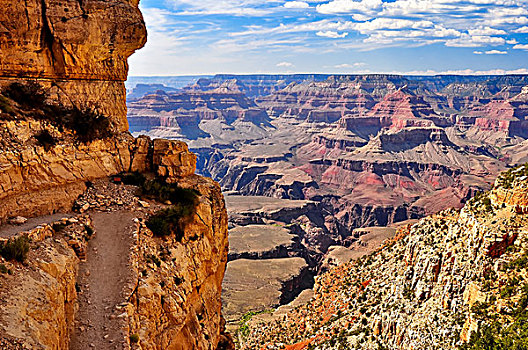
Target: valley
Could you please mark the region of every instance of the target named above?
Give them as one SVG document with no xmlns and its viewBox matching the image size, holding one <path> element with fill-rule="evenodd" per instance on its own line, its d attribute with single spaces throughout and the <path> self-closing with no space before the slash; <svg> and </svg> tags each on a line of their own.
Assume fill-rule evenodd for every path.
<svg viewBox="0 0 528 350">
<path fill-rule="evenodd" d="M 223 292 L 224 314 L 232 331 L 238 327 L 238 319 L 247 312 L 262 311 L 290 301 L 304 289 L 311 287 L 314 277 L 333 267 L 374 251 L 384 240 L 393 236 L 397 228 L 444 209 L 461 207 L 478 192 L 488 190 L 500 172 L 522 162 L 528 142 L 528 78 L 524 76 L 426 76 L 362 75 L 252 75 L 240 76 L 218 75 L 213 77 L 192 77 L 187 86 L 173 86 L 159 78 L 155 86 L 142 85 L 139 90 L 129 85 L 128 118 L 132 134 L 184 140 L 197 155 L 197 171 L 219 182 L 225 194 L 230 224 L 230 251 Z M 269 290 L 263 289 L 256 280 L 276 286 Z M 290 270 L 276 269 L 286 264 Z M 141 98 L 134 92 L 145 93 Z"/>
</svg>

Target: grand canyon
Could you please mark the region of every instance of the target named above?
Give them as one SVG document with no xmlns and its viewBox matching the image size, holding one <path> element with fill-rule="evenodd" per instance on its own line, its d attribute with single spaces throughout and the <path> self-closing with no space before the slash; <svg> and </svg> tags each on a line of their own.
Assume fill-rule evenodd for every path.
<svg viewBox="0 0 528 350">
<path fill-rule="evenodd" d="M 230 254 L 224 285 L 224 313 L 235 333 L 244 314 L 263 311 L 291 301 L 303 290 L 305 295 L 313 283 L 313 277 L 336 266 L 358 258 L 378 248 L 382 241 L 393 237 L 399 228 L 448 208 L 460 208 L 476 194 L 489 190 L 500 172 L 526 161 L 526 139 L 528 135 L 528 91 L 527 76 L 429 76 L 361 75 L 255 75 L 237 76 L 219 75 L 190 80 L 188 85 L 180 88 L 144 83 L 129 86 L 128 115 L 131 131 L 135 134 L 184 140 L 198 157 L 198 171 L 220 183 L 226 198 L 230 224 Z"/>
<path fill-rule="evenodd" d="M 528 75 L 264 74 L 225 74 L 173 76 L 128 76 L 128 58 L 148 42 L 145 22 L 137 0 L 0 0 L 0 49 L 0 349 L 154 349 L 183 350 L 284 349 L 288 350 L 395 349 L 525 349 L 527 340 L 528 274 Z M 311 8 L 308 3 L 293 1 L 288 6 Z M 160 21 L 152 32 L 173 23 Z M 348 36 L 321 31 L 317 36 Z"/>
</svg>

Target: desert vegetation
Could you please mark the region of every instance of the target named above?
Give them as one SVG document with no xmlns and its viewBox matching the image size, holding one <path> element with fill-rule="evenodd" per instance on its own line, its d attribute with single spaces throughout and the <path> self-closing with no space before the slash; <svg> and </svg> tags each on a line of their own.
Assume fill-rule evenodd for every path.
<svg viewBox="0 0 528 350">
<path fill-rule="evenodd" d="M 14 238 L 12 238 L 0 245 L 0 254 L 4 259 L 9 260 L 14 260 L 23 263 L 27 258 L 30 248 L 30 239 L 26 236 L 21 236 Z"/>
<path fill-rule="evenodd" d="M 198 198 L 200 194 L 197 190 L 183 188 L 176 184 L 167 183 L 163 179 L 157 178 L 149 181 L 143 174 L 134 172 L 120 174 L 123 183 L 138 186 L 141 196 L 147 198 L 170 205 L 168 207 L 157 212 L 149 217 L 146 223 L 147 227 L 157 236 L 165 236 L 174 234 L 179 242 L 183 238 L 185 227 L 192 219 L 198 204 Z"/>
<path fill-rule="evenodd" d="M 49 122 L 53 126 L 60 132 L 68 131 L 72 133 L 78 141 L 86 143 L 99 139 L 110 137 L 112 134 L 110 121 L 107 117 L 97 112 L 96 108 L 92 109 L 88 108 L 81 108 L 74 106 L 66 106 L 58 104 L 50 103 L 48 94 L 38 82 L 30 81 L 23 83 L 15 82 L 8 85 L 1 90 L 0 105 L 0 120 L 25 120 L 32 119 Z M 56 136 L 52 135 L 49 131 L 43 130 L 36 134 L 35 138 L 39 144 L 46 148 L 53 146 L 56 142 Z"/>
</svg>

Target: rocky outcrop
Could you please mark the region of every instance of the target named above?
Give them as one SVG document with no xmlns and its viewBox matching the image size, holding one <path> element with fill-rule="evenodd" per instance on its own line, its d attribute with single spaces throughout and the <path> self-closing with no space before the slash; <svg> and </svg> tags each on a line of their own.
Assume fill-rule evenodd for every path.
<svg viewBox="0 0 528 350">
<path fill-rule="evenodd" d="M 129 335 L 139 335 L 138 349 L 215 349 L 222 337 L 223 321 L 221 314 L 221 285 L 227 261 L 227 215 L 219 186 L 211 180 L 195 176 L 189 176 L 177 182 L 181 187 L 198 190 L 201 194 L 196 213 L 191 221 L 186 226 L 184 236 L 179 240 L 172 236 L 164 238 L 154 237 L 144 224 L 140 224 L 137 234 L 137 252 L 134 256 L 135 273 L 138 278 L 136 287 L 128 299 L 126 310 L 129 321 Z"/>
<path fill-rule="evenodd" d="M 489 197 L 492 204 L 496 206 L 502 206 L 510 208 L 514 210 L 518 213 L 528 213 L 528 187 L 526 184 L 526 179 L 528 179 L 528 169 L 527 165 L 523 165 L 523 166 L 512 169 L 500 175 L 497 179 Z"/>
<path fill-rule="evenodd" d="M 81 109 L 88 108 L 95 109 L 109 117 L 116 131 L 123 132 L 129 130 L 126 118 L 125 91 L 124 83 L 128 72 L 127 58 L 136 50 L 142 47 L 146 41 L 145 26 L 136 0 L 114 0 L 110 1 L 96 0 L 81 1 L 71 0 L 59 2 L 47 0 L 33 0 L 24 2 L 4 0 L 1 6 L 5 9 L 0 16 L 0 86 L 17 79 L 36 79 L 49 91 L 54 100 L 64 105 L 75 105 Z"/>
<path fill-rule="evenodd" d="M 14 215 L 33 216 L 47 214 L 60 210 L 70 210 L 74 201 L 86 188 L 86 182 L 125 171 L 154 171 L 160 176 L 187 176 L 194 173 L 196 158 L 182 142 L 159 140 L 153 141 L 146 137 L 135 139 L 126 134 L 111 138 L 98 140 L 88 143 L 59 143 L 46 150 L 44 146 L 31 143 L 43 127 L 42 123 L 35 121 L 19 122 L 3 122 L 3 135 L 15 137 L 10 146 L 0 154 L 0 183 L 3 190 L 0 196 L 3 204 L 0 210 L 0 223 Z"/>
<path fill-rule="evenodd" d="M 282 323 L 251 324 L 252 331 L 242 348 L 251 348 L 258 343 L 272 350 L 287 345 L 302 347 L 310 344 L 315 349 L 335 349 L 348 346 L 364 349 L 392 348 L 397 349 L 456 349 L 468 341 L 479 349 L 480 334 L 489 334 L 496 343 L 522 341 L 515 335 L 523 327 L 521 323 L 510 324 L 511 315 L 525 312 L 524 308 L 516 309 L 517 302 L 526 296 L 523 259 L 526 255 L 526 237 L 528 224 L 524 215 L 498 205 L 490 205 L 489 193 L 474 197 L 461 211 L 447 210 L 401 229 L 394 239 L 387 241 L 381 249 L 355 263 L 344 264 L 317 278 L 314 290 L 314 298 L 305 305 L 290 312 Z M 526 186 L 526 179 L 516 175 L 518 185 Z M 494 327 L 497 320 L 506 326 Z M 470 336 L 477 331 L 477 337 Z"/>
<path fill-rule="evenodd" d="M 392 118 L 400 118 L 404 119 L 421 118 L 434 114 L 434 112 L 430 105 L 420 96 L 416 96 L 405 89 L 399 89 L 393 93 L 387 94 L 382 101 L 377 104 L 370 110 L 369 115 L 376 116 L 384 116 Z"/>
<path fill-rule="evenodd" d="M 10 237 L 10 239 L 26 236 L 32 241 L 24 264 L 14 261 L 0 258 L 4 270 L 0 276 L 1 281 L 0 296 L 2 311 L 0 315 L 0 328 L 2 332 L 0 343 L 3 349 L 67 349 L 69 345 L 69 334 L 72 328 L 76 310 L 77 292 L 76 278 L 80 259 L 84 259 L 88 235 L 86 229 L 91 223 L 88 217 L 83 216 L 76 218 L 66 219 L 50 224 L 43 224 L 33 229 Z M 5 243 L 8 238 L 0 238 L 0 242 Z"/>
</svg>

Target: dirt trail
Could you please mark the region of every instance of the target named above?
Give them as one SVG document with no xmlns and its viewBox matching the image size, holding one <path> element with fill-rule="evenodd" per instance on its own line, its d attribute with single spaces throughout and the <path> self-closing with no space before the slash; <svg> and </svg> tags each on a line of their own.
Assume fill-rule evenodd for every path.
<svg viewBox="0 0 528 350">
<path fill-rule="evenodd" d="M 28 231 L 40 225 L 45 224 L 49 224 L 53 222 L 61 220 L 63 218 L 68 218 L 73 216 L 72 214 L 60 213 L 50 215 L 37 217 L 35 218 L 29 218 L 25 224 L 19 225 L 14 225 L 6 224 L 0 227 L 0 237 L 7 238 L 15 235 L 19 233 L 24 231 Z"/>
<path fill-rule="evenodd" d="M 118 316 L 123 312 L 115 307 L 124 301 L 122 294 L 123 288 L 132 277 L 128 259 L 129 250 L 132 244 L 133 220 L 137 213 L 126 211 L 105 213 L 91 213 L 96 234 L 90 241 L 86 262 L 81 263 L 79 271 L 78 284 L 80 288 L 79 299 L 79 306 L 70 346 L 70 350 L 97 349 L 125 349 L 123 327 L 125 319 Z"/>
</svg>

